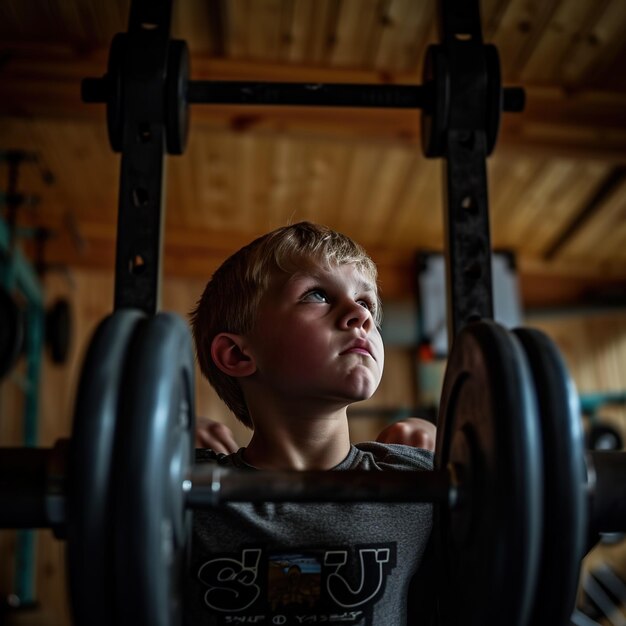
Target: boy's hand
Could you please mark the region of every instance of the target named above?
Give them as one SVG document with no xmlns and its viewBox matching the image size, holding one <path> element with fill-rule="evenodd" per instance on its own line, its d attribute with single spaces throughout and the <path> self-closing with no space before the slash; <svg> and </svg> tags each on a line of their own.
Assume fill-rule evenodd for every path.
<svg viewBox="0 0 626 626">
<path fill-rule="evenodd" d="M 230 454 L 238 451 L 239 447 L 235 440 L 232 432 L 229 427 L 224 424 L 205 418 L 198 418 L 196 425 L 196 439 L 195 446 L 201 448 L 209 448 L 218 453 Z"/>
<path fill-rule="evenodd" d="M 436 428 L 434 424 L 426 420 L 418 418 L 409 418 L 396 422 L 385 428 L 378 436 L 376 440 L 381 443 L 391 443 L 402 444 L 434 451 L 436 438 Z"/>
</svg>

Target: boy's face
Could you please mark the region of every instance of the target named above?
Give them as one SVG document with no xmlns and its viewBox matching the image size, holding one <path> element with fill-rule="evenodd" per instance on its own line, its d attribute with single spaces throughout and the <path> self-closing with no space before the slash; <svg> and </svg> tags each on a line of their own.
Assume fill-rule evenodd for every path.
<svg viewBox="0 0 626 626">
<path fill-rule="evenodd" d="M 273 279 L 268 290 L 261 299 L 255 325 L 251 333 L 246 335 L 250 352 L 255 361 L 257 382 L 286 399 L 319 400 L 349 404 L 353 402 L 369 398 L 377 388 L 383 372 L 384 352 L 381 336 L 372 316 L 377 303 L 376 287 L 351 263 L 329 269 L 317 268 L 300 272 L 288 277 L 279 276 Z"/>
</svg>

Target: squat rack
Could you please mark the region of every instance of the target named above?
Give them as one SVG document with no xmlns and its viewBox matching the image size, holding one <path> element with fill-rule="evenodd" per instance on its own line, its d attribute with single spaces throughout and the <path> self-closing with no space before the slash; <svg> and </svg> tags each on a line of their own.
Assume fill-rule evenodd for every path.
<svg viewBox="0 0 626 626">
<path fill-rule="evenodd" d="M 421 142 L 426 158 L 445 158 L 445 214 L 449 336 L 453 338 L 468 321 L 493 318 L 486 158 L 495 147 L 502 111 L 522 111 L 525 97 L 522 88 L 502 88 L 497 48 L 483 43 L 478 0 L 443 0 L 439 3 L 441 43 L 428 46 L 422 85 L 387 85 L 272 83 L 189 80 L 189 55 L 186 42 L 169 38 L 173 0 L 133 0 L 127 33 L 116 35 L 112 43 L 106 74 L 101 78 L 88 78 L 82 82 L 82 98 L 87 102 L 106 102 L 109 139 L 113 150 L 123 153 L 121 161 L 114 309 L 132 307 L 154 315 L 159 304 L 164 197 L 164 154 L 183 154 L 186 144 L 190 104 L 309 105 L 313 106 L 406 108 L 421 109 Z"/>
</svg>

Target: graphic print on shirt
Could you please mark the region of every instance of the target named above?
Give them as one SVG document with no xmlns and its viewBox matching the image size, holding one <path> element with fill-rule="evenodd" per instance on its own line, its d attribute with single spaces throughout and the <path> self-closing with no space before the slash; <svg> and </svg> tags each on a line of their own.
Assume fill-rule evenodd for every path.
<svg viewBox="0 0 626 626">
<path fill-rule="evenodd" d="M 218 624 L 348 624 L 371 625 L 374 607 L 385 591 L 388 576 L 396 566 L 396 543 L 391 543 L 316 550 L 291 550 L 287 552 L 272 552 L 259 547 L 249 547 L 236 554 L 218 555 L 203 564 L 198 573 L 198 577 L 205 587 L 204 602 L 208 611 L 218 616 Z"/>
</svg>

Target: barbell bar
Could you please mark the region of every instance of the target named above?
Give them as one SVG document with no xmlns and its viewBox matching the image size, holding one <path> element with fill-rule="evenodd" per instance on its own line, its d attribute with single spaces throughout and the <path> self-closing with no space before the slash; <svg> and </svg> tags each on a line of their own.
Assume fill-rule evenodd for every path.
<svg viewBox="0 0 626 626">
<path fill-rule="evenodd" d="M 338 474 L 325 471 L 266 471 L 254 473 L 226 468 L 197 466 L 183 476 L 180 487 L 186 508 L 193 510 L 207 510 L 231 502 L 404 502 L 430 502 L 445 506 L 452 510 L 460 509 L 470 496 L 468 486 L 461 483 L 452 470 L 415 472 L 383 472 L 344 471 Z M 68 482 L 70 478 L 67 471 L 69 439 L 60 439 L 51 448 L 0 447 L 0 528 L 26 529 L 33 528 L 53 530 L 57 538 L 63 539 L 67 536 L 68 514 Z M 587 452 L 585 462 L 587 479 L 581 488 L 589 507 L 590 533 L 596 536 L 604 533 L 623 532 L 626 527 L 626 454 L 620 451 L 591 450 Z"/>
<path fill-rule="evenodd" d="M 265 471 L 254 473 L 227 468 L 197 466 L 183 476 L 180 486 L 186 507 L 192 510 L 207 510 L 231 502 L 397 502 L 432 502 L 456 511 L 470 496 L 468 486 L 461 483 L 452 470 L 415 472 L 366 472 L 353 470 L 334 473 L 326 471 Z M 60 439 L 51 448 L 0 447 L 0 528 L 37 528 L 54 530 L 58 538 L 65 538 L 69 515 L 67 508 L 69 476 L 67 470 L 69 439 Z M 589 505 L 590 531 L 595 534 L 621 532 L 626 530 L 626 455 L 620 451 L 591 450 L 586 455 L 587 480 L 580 487 Z"/>
<path fill-rule="evenodd" d="M 447 115 L 447 100 L 441 101 L 436 83 L 449 81 L 445 65 L 437 65 L 423 85 L 377 85 L 353 83 L 325 83 L 188 80 L 188 54 L 186 42 L 174 39 L 170 44 L 168 71 L 169 96 L 167 110 L 168 138 L 177 134 L 177 140 L 170 139 L 168 145 L 169 154 L 182 154 L 186 141 L 188 104 L 213 104 L 371 108 L 422 109 L 426 117 L 432 117 L 437 111 L 436 133 Z M 117 93 L 122 82 L 123 56 L 117 48 L 125 44 L 118 39 L 112 49 L 107 72 L 102 78 L 84 78 L 81 85 L 81 99 L 87 103 L 107 103 L 109 119 L 122 119 L 121 98 Z M 516 87 L 501 88 L 499 84 L 494 93 L 494 113 L 523 111 L 525 100 L 524 89 Z M 120 151 L 122 146 L 121 125 L 118 120 L 110 130 L 111 146 L 116 151 Z M 495 120 L 492 126 L 492 134 L 489 139 L 490 151 L 495 144 L 499 122 Z M 443 149 L 431 148 L 426 149 L 428 156 L 440 156 Z"/>
</svg>

